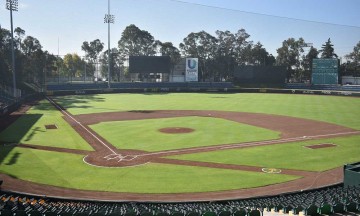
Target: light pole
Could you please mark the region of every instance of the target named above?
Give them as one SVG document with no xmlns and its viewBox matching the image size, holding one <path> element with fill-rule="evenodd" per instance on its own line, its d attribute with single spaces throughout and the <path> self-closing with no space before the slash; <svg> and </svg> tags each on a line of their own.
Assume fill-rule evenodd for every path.
<svg viewBox="0 0 360 216">
<path fill-rule="evenodd" d="M 15 60 L 14 45 L 13 28 L 13 24 L 12 11 L 18 11 L 18 0 L 6 0 L 6 8 L 10 11 L 11 29 L 11 38 L 12 38 L 11 42 L 12 56 L 12 64 L 13 82 L 13 91 L 14 97 L 17 97 L 16 90 L 16 83 L 15 66 Z"/>
<path fill-rule="evenodd" d="M 110 72 L 111 62 L 110 41 L 110 23 L 114 23 L 115 17 L 115 16 L 110 14 L 110 0 L 108 0 L 108 12 L 109 13 L 105 14 L 104 23 L 107 23 L 108 25 L 108 88 L 110 88 Z"/>
</svg>

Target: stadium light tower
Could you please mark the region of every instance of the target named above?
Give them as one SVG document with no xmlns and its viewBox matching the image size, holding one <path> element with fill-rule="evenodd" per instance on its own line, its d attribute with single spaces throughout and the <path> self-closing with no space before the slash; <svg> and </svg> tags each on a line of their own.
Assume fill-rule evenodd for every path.
<svg viewBox="0 0 360 216">
<path fill-rule="evenodd" d="M 111 59 L 110 42 L 110 24 L 113 23 L 114 23 L 115 17 L 115 16 L 110 14 L 110 0 L 108 0 L 108 12 L 109 13 L 105 14 L 104 23 L 107 23 L 108 25 L 108 88 L 110 88 L 110 78 L 111 68 L 110 70 L 111 64 Z"/>
<path fill-rule="evenodd" d="M 12 64 L 13 82 L 13 91 L 14 97 L 17 97 L 16 90 L 16 83 L 15 66 L 15 60 L 14 45 L 13 28 L 13 21 L 12 12 L 14 11 L 18 11 L 18 0 L 6 0 L 6 7 L 10 12 L 11 31 L 11 36 L 12 40 L 11 41 L 12 59 Z"/>
</svg>

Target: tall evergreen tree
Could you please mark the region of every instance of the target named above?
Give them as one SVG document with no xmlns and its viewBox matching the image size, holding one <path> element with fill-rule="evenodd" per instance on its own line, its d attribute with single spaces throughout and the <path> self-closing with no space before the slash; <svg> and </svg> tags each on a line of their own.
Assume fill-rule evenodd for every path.
<svg viewBox="0 0 360 216">
<path fill-rule="evenodd" d="M 326 43 L 322 45 L 322 49 L 320 50 L 321 54 L 321 58 L 336 58 L 338 57 L 337 54 L 334 53 L 334 50 L 333 46 L 334 46 L 331 42 L 330 37 Z"/>
</svg>

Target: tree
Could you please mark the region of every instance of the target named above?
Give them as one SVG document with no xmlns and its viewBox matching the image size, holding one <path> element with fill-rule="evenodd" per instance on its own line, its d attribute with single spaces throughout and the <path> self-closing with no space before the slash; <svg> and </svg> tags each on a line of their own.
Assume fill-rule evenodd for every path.
<svg viewBox="0 0 360 216">
<path fill-rule="evenodd" d="M 121 38 L 118 42 L 118 45 L 119 51 L 123 58 L 125 58 L 128 56 L 152 56 L 156 54 L 156 44 L 153 36 L 148 32 L 144 30 L 139 29 L 138 27 L 133 24 L 132 24 L 128 26 L 127 26 L 123 32 Z"/>
<path fill-rule="evenodd" d="M 245 65 L 247 64 L 249 59 L 248 58 L 251 52 L 252 43 L 254 43 L 252 41 L 248 41 L 248 38 L 251 36 L 247 33 L 246 33 L 245 29 L 239 29 L 235 35 L 235 50 L 236 60 L 238 65 Z"/>
<path fill-rule="evenodd" d="M 260 42 L 259 42 L 252 46 L 251 45 L 251 49 L 247 63 L 254 65 L 272 65 L 274 59 L 269 54 Z"/>
<path fill-rule="evenodd" d="M 218 31 L 220 30 L 216 31 L 217 39 L 216 63 L 219 78 L 217 79 L 221 80 L 225 78 L 227 80 L 231 78 L 229 77 L 232 77 L 236 62 L 236 55 L 235 51 L 236 43 L 236 38 L 234 34 L 229 31 Z"/>
<path fill-rule="evenodd" d="M 84 71 L 84 66 L 83 68 L 84 63 L 81 59 L 77 54 L 66 54 L 64 57 L 64 65 L 67 72 L 68 72 L 67 75 L 71 77 L 80 77 L 82 76 Z"/>
<path fill-rule="evenodd" d="M 276 59 L 276 63 L 277 65 L 286 66 L 287 70 L 287 77 L 288 79 L 292 78 L 297 79 L 302 72 L 303 68 L 301 64 L 302 56 L 303 52 L 304 52 L 303 48 L 305 44 L 304 38 L 300 38 L 297 40 L 293 38 L 289 38 L 289 39 L 283 41 L 282 46 L 282 47 L 277 49 L 277 51 L 278 55 Z"/>
<path fill-rule="evenodd" d="M 360 40 L 356 45 L 355 47 L 354 45 L 353 51 L 345 56 L 345 58 L 349 60 L 354 63 L 354 65 L 360 66 Z"/>
<path fill-rule="evenodd" d="M 327 42 L 324 42 L 326 43 L 322 45 L 322 49 L 320 50 L 321 54 L 321 58 L 336 58 L 338 57 L 337 54 L 334 53 L 334 49 L 333 46 L 334 46 L 331 42 L 330 37 Z"/>
<path fill-rule="evenodd" d="M 16 27 L 14 31 L 16 35 L 15 38 L 17 45 L 16 45 L 19 50 L 21 49 L 21 45 L 22 39 L 25 35 L 25 30 L 24 30 L 19 27 Z"/>
<path fill-rule="evenodd" d="M 46 55 L 47 55 L 42 49 L 42 47 L 38 39 L 35 38 L 31 36 L 27 36 L 23 41 L 21 45 L 21 48 L 24 55 L 23 63 L 21 73 L 17 77 L 21 76 L 26 80 L 30 82 L 32 82 L 40 84 L 44 82 L 44 70 L 46 63 Z"/>
<path fill-rule="evenodd" d="M 85 56 L 93 62 L 91 63 L 95 63 L 99 55 L 103 49 L 104 47 L 104 43 L 103 43 L 98 39 L 94 39 L 96 40 L 90 42 L 85 41 L 81 47 L 82 50 L 85 51 Z"/>
<path fill-rule="evenodd" d="M 10 67 L 11 69 L 11 55 L 10 57 L 11 49 L 11 36 L 10 32 L 6 29 L 0 28 L 0 75 L 1 79 L 0 80 L 0 84 L 10 84 L 11 82 L 10 77 L 12 77 Z"/>
<path fill-rule="evenodd" d="M 90 42 L 90 43 L 86 41 L 82 44 L 81 48 L 85 53 L 85 57 L 90 61 L 90 65 L 86 63 L 86 67 L 87 69 L 86 74 L 92 74 L 92 76 L 93 76 L 96 70 L 96 65 L 98 62 L 98 58 L 104 47 L 104 43 L 103 43 L 98 39 L 96 39 Z M 95 76 L 98 78 L 98 75 Z"/>
<path fill-rule="evenodd" d="M 216 46 L 217 40 L 215 37 L 204 31 L 195 33 L 190 33 L 187 37 L 183 39 L 183 42 L 179 46 L 185 56 L 199 58 L 199 63 L 200 77 L 204 82 L 206 78 L 213 78 L 214 67 L 212 67 L 214 63 L 214 59 L 216 54 Z"/>
<path fill-rule="evenodd" d="M 159 51 L 162 56 L 169 56 L 171 60 L 171 66 L 172 70 L 173 70 L 175 66 L 179 61 L 181 57 L 181 55 L 179 49 L 173 46 L 174 45 L 170 42 L 165 42 L 163 43 L 159 41 L 157 41 L 159 47 L 160 47 Z"/>
<path fill-rule="evenodd" d="M 360 76 L 360 40 L 354 47 L 352 52 L 346 55 L 345 56 L 345 57 L 348 61 L 345 66 L 344 69 L 346 74 L 350 74 L 354 76 Z"/>
<path fill-rule="evenodd" d="M 119 53 L 118 53 L 116 48 L 112 48 L 110 58 L 111 58 L 110 62 L 111 72 L 111 80 L 120 80 L 120 77 L 121 69 L 123 69 L 123 67 L 124 63 L 120 57 Z M 103 77 L 107 77 L 108 71 L 108 51 L 104 51 L 106 52 L 103 52 L 100 58 L 101 68 L 101 73 Z"/>
<path fill-rule="evenodd" d="M 42 48 L 41 44 L 40 44 L 39 40 L 31 36 L 27 36 L 23 41 L 23 43 L 21 45 L 22 50 L 25 55 L 28 56 L 29 56 L 34 53 L 41 50 Z"/>
<path fill-rule="evenodd" d="M 303 63 L 304 70 L 304 74 L 303 74 L 305 79 L 310 80 L 312 71 L 312 67 L 313 59 L 317 59 L 318 57 L 319 51 L 315 48 L 312 45 L 308 53 L 304 58 Z"/>
</svg>

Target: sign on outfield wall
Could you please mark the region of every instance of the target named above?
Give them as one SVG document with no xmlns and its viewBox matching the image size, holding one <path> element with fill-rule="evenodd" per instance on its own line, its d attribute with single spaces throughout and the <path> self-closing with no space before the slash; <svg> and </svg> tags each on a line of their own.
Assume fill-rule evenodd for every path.
<svg viewBox="0 0 360 216">
<path fill-rule="evenodd" d="M 197 82 L 198 80 L 198 58 L 186 58 L 186 64 L 185 77 L 185 81 L 188 82 Z"/>
</svg>

